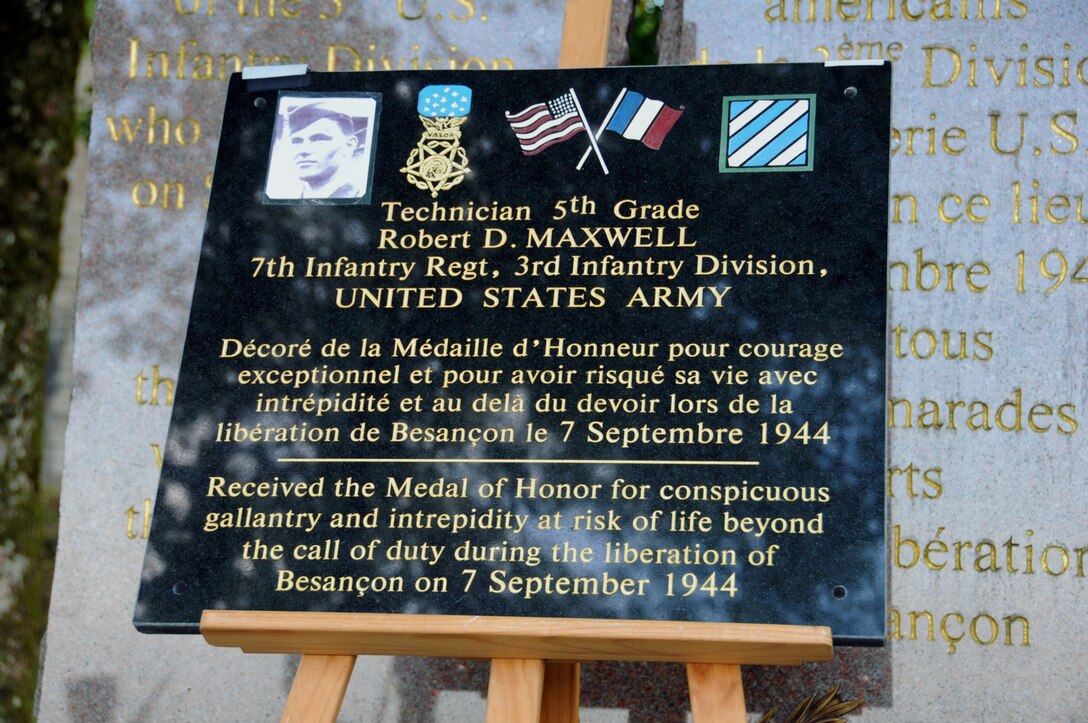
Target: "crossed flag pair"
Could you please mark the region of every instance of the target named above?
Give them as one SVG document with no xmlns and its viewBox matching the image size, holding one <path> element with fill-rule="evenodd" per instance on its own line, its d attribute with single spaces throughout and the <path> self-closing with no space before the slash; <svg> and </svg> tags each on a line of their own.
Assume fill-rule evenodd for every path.
<svg viewBox="0 0 1088 723">
<path fill-rule="evenodd" d="M 657 100 L 648 98 L 623 87 L 595 134 L 589 134 L 590 144 L 577 165 L 580 171 L 591 152 L 596 155 L 605 174 L 610 173 L 596 142 L 606 129 L 621 134 L 624 138 L 640 141 L 649 148 L 658 150 L 666 136 L 683 113 L 684 107 L 674 109 Z M 523 155 L 535 155 L 552 146 L 571 139 L 583 132 L 589 133 L 589 125 L 575 91 L 571 89 L 563 95 L 547 102 L 535 103 L 519 113 L 506 113 L 506 118 L 519 141 Z"/>
</svg>

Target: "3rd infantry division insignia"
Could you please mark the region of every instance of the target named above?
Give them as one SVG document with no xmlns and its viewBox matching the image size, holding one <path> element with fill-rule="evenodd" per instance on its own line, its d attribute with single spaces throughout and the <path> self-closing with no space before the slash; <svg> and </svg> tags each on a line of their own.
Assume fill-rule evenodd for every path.
<svg viewBox="0 0 1088 723">
<path fill-rule="evenodd" d="M 423 190 L 429 190 L 432 197 L 459 184 L 470 170 L 465 150 L 460 146 L 461 126 L 466 120 L 471 106 L 471 89 L 461 85 L 425 86 L 419 93 L 417 108 L 424 130 L 422 137 L 410 154 L 406 166 L 400 170 L 413 185 Z"/>
</svg>

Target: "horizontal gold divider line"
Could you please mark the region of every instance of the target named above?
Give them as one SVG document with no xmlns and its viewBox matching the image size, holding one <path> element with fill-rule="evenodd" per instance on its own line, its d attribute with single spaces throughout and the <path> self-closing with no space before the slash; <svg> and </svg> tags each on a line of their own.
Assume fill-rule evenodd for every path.
<svg viewBox="0 0 1088 723">
<path fill-rule="evenodd" d="M 288 463 L 333 463 L 356 462 L 393 463 L 415 462 L 434 463 L 471 463 L 488 464 L 511 463 L 568 464 L 576 465 L 599 464 L 694 466 L 759 466 L 759 461 L 740 461 L 726 460 L 712 461 L 682 460 L 607 460 L 601 459 L 579 460 L 542 459 L 454 458 L 278 458 L 277 462 Z"/>
<path fill-rule="evenodd" d="M 237 647 L 249 653 L 292 653 L 334 655 L 376 654 L 470 658 L 518 658 L 585 661 L 610 660 L 791 665 L 833 657 L 830 627 L 754 624 L 564 618 L 526 618 L 487 616 L 204 610 L 199 629 L 209 644 L 222 647 Z"/>
</svg>

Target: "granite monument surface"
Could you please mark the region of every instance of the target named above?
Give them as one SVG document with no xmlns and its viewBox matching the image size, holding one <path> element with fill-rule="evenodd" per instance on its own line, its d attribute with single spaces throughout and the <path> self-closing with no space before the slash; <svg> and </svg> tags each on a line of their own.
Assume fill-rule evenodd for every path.
<svg viewBox="0 0 1088 723">
<path fill-rule="evenodd" d="M 1085 581 L 1088 544 L 1084 523 L 1088 502 L 1082 477 L 1088 457 L 1084 442 L 1086 330 L 1083 320 L 1088 283 L 1085 194 L 1086 153 L 1083 108 L 1088 96 L 1088 48 L 1078 30 L 1088 19 L 1084 4 L 1036 1 L 904 2 L 893 0 L 733 3 L 684 1 L 685 47 L 673 62 L 814 62 L 883 59 L 894 65 L 888 267 L 890 379 L 886 410 L 890 457 L 886 477 L 889 512 L 888 649 L 844 656 L 822 685 L 841 680 L 849 695 L 870 700 L 862 720 L 1080 720 L 1088 704 L 1078 661 L 1084 654 Z M 813 669 L 806 669 L 782 702 L 815 688 Z"/>
</svg>

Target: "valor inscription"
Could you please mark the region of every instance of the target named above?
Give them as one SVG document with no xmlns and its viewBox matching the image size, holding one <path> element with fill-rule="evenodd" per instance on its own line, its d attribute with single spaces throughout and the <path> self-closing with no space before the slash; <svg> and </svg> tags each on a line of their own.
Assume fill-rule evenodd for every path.
<svg viewBox="0 0 1088 723">
<path fill-rule="evenodd" d="M 829 625 L 841 642 L 880 643 L 884 628 L 884 363 L 888 98 L 888 68 L 797 66 L 462 73 L 311 74 L 305 92 L 249 89 L 237 76 L 231 82 L 197 283 L 136 616 L 136 627 L 147 632 L 196 632 L 201 610 L 210 608 L 578 617 Z M 361 180 L 331 169 L 329 187 L 363 188 L 345 202 L 306 194 L 317 162 L 287 162 L 303 146 L 321 147 L 349 162 L 364 146 L 372 162 Z M 285 204 L 264 188 L 299 188 L 300 203 Z M 372 103 L 352 117 L 342 99 L 359 97 Z"/>
</svg>

